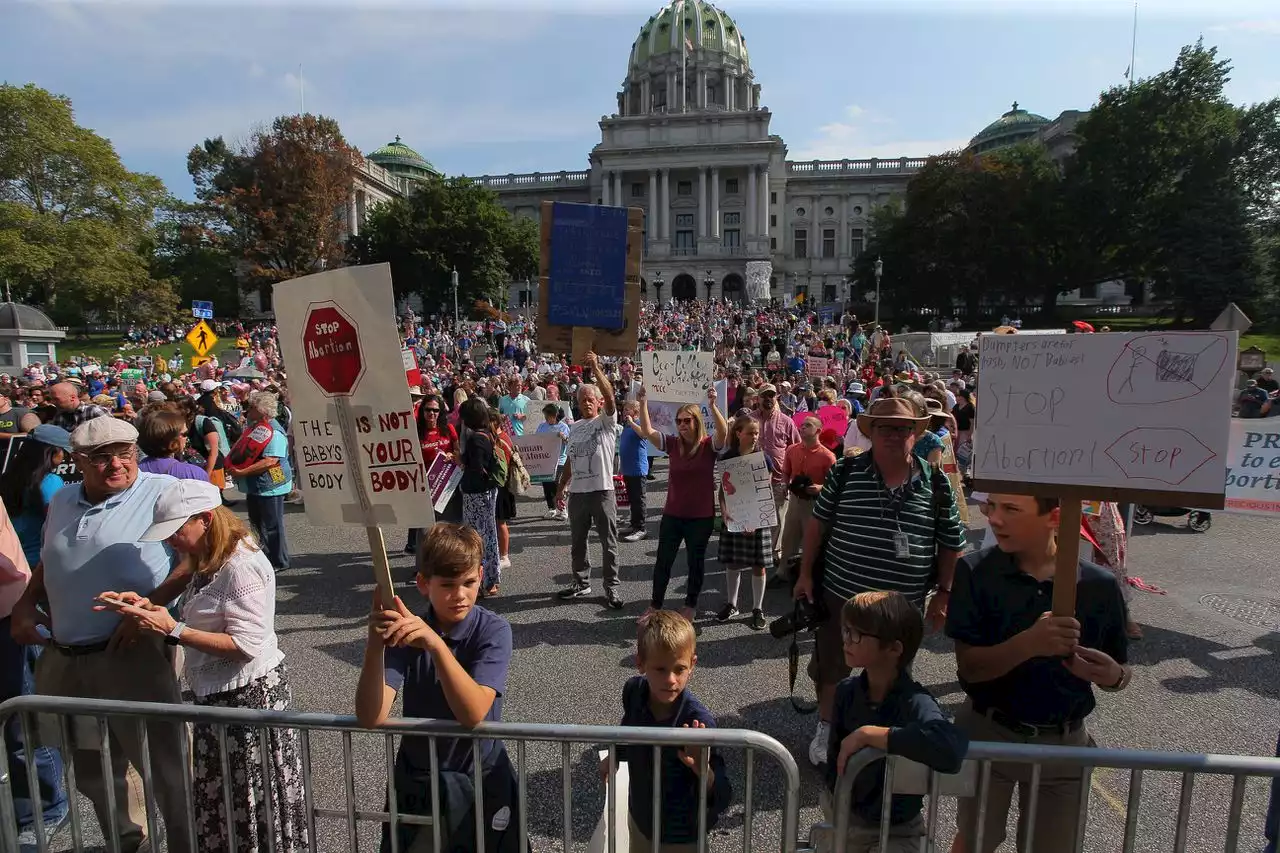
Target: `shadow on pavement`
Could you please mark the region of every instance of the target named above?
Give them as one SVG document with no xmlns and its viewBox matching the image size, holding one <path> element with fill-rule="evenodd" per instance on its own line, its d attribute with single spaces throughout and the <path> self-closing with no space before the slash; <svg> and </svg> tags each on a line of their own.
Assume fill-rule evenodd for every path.
<svg viewBox="0 0 1280 853">
<path fill-rule="evenodd" d="M 1204 671 L 1204 675 L 1182 675 L 1161 679 L 1162 686 L 1174 693 L 1207 693 L 1227 689 L 1243 689 L 1273 700 L 1280 699 L 1280 684 L 1275 680 L 1276 655 L 1280 650 L 1280 633 L 1267 633 L 1255 639 L 1251 647 L 1234 647 L 1203 638 L 1152 626 L 1144 626 L 1144 640 L 1129 645 L 1130 664 L 1149 666 L 1172 659 L 1184 659 Z M 1261 649 L 1269 654 L 1253 654 L 1223 658 L 1220 653 L 1237 649 Z"/>
</svg>

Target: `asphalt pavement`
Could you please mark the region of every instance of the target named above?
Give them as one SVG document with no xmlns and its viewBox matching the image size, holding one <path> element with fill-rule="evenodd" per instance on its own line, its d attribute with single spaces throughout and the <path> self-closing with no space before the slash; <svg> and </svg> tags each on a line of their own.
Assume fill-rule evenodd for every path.
<svg viewBox="0 0 1280 853">
<path fill-rule="evenodd" d="M 1164 595 L 1133 591 L 1132 610 L 1147 635 L 1130 649 L 1137 673 L 1129 690 L 1102 695 L 1088 726 L 1099 746 L 1259 755 L 1272 755 L 1280 712 L 1280 686 L 1275 656 L 1280 644 L 1280 596 L 1274 592 L 1277 573 L 1271 552 L 1280 523 L 1215 513 L 1211 531 L 1195 534 L 1176 521 L 1136 529 L 1130 548 L 1130 573 L 1166 591 Z M 599 580 L 600 548 L 592 544 L 595 596 L 566 603 L 554 596 L 570 580 L 567 523 L 544 520 L 540 494 L 519 501 L 519 518 L 511 524 L 511 568 L 503 573 L 501 597 L 484 602 L 513 624 L 515 648 L 503 719 L 526 722 L 616 724 L 621 716 L 621 687 L 634 671 L 635 621 L 647 603 L 665 480 L 650 483 L 649 540 L 619 544 L 624 611 L 606 609 Z M 351 713 L 373 583 L 363 529 L 312 527 L 299 507 L 289 507 L 287 526 L 293 567 L 278 576 L 277 626 L 293 685 L 295 711 Z M 800 827 L 818 821 L 819 775 L 805 758 L 816 718 L 795 713 L 788 698 L 787 645 L 740 622 L 718 625 L 711 616 L 723 601 L 723 577 L 712 548 L 698 618 L 698 660 L 690 687 L 717 716 L 720 727 L 750 728 L 773 736 L 796 756 L 802 779 Z M 563 850 L 563 754 L 556 746 L 533 744 L 528 747 L 529 824 L 537 850 Z M 1100 770 L 1093 779 L 1086 851 L 1118 850 L 1129 793 L 1127 773 Z M 1179 777 L 1148 773 L 1143 781 L 1136 851 L 1173 850 Z M 604 792 L 595 772 L 595 744 L 579 743 L 569 748 L 574 848 L 582 849 L 602 813 Z M 1185 849 L 1194 853 L 1223 849 L 1230 780 L 1204 778 L 1196 781 Z M 379 736 L 356 736 L 351 759 L 356 809 L 377 810 L 384 804 L 387 751 Z M 343 744 L 338 736 L 316 735 L 311 744 L 316 806 L 346 811 Z M 757 755 L 751 836 L 756 850 L 777 849 L 782 788 L 779 774 Z M 930 636 L 918 657 L 914 674 L 952 710 L 962 702 L 949 641 Z M 713 834 L 710 850 L 743 849 L 743 755 L 729 754 L 736 802 Z M 1256 779 L 1247 785 L 1240 849 L 1260 848 L 1266 786 Z M 404 529 L 385 530 L 394 579 L 408 602 L 416 599 L 411 558 L 402 554 Z M 318 825 L 318 851 L 350 850 L 345 820 L 322 818 Z M 944 851 L 953 831 L 954 804 L 944 801 L 937 831 Z M 765 608 L 771 619 L 789 609 L 789 592 L 770 589 Z M 667 599 L 677 607 L 685 585 L 682 555 Z M 367 823 L 358 832 L 358 849 L 376 850 L 376 829 Z M 804 700 L 814 695 L 802 672 L 797 689 Z"/>
</svg>

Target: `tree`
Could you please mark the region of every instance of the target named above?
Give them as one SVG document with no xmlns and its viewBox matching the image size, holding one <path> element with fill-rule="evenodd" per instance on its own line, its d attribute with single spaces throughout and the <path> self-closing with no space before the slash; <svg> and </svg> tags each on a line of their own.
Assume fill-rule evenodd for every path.
<svg viewBox="0 0 1280 853">
<path fill-rule="evenodd" d="M 127 305 L 154 287 L 143 248 L 155 208 L 165 195 L 162 183 L 153 176 L 131 172 L 124 167 L 110 142 L 75 123 L 71 101 L 30 84 L 22 87 L 0 84 L 0 277 L 7 280 L 20 300 L 43 305 L 59 322 L 79 321 L 84 312 L 96 310 L 109 313 L 120 303 Z"/>
<path fill-rule="evenodd" d="M 1217 58 L 1217 50 L 1199 43 L 1183 48 L 1172 68 L 1130 87 L 1115 87 L 1102 94 L 1098 104 L 1076 128 L 1081 144 L 1066 168 L 1075 207 L 1081 212 L 1082 238 L 1097 249 L 1109 277 L 1150 283 L 1157 297 L 1170 300 L 1178 317 L 1206 325 L 1231 300 L 1247 305 L 1263 296 L 1257 243 L 1263 223 L 1274 220 L 1280 168 L 1280 100 L 1245 109 L 1232 105 L 1224 95 L 1231 64 Z"/>
<path fill-rule="evenodd" d="M 513 280 L 538 275 L 539 227 L 530 220 L 513 219 L 499 203 L 495 193 L 466 178 L 433 177 L 419 181 L 414 192 L 406 198 L 399 198 L 373 208 L 359 234 L 351 240 L 352 255 L 359 264 L 389 262 L 397 299 L 415 293 L 422 297 L 424 310 L 448 314 L 454 298 L 450 272 L 456 268 L 459 278 L 458 305 L 468 305 L 480 297 L 496 302 L 501 288 Z"/>
<path fill-rule="evenodd" d="M 247 263 L 246 275 L 252 285 L 261 287 L 344 263 L 347 255 L 339 211 L 346 211 L 361 156 L 344 138 L 335 119 L 308 114 L 278 117 L 269 130 L 254 131 L 244 146 L 230 147 L 222 138 L 208 139 L 188 153 L 188 170 L 196 184 L 196 196 L 221 226 L 207 235 L 211 245 L 217 245 Z"/>
<path fill-rule="evenodd" d="M 196 300 L 213 301 L 218 316 L 238 316 L 240 312 L 240 297 L 235 258 L 228 252 L 223 241 L 218 238 L 220 223 L 212 220 L 204 206 L 170 199 L 158 216 L 152 239 L 151 270 L 155 278 L 170 281 L 177 293 L 177 302 L 184 305 Z"/>
</svg>

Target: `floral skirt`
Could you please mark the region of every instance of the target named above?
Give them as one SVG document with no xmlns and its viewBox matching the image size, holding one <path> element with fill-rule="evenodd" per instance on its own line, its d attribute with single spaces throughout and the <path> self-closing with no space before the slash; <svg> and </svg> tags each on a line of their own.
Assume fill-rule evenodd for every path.
<svg viewBox="0 0 1280 853">
<path fill-rule="evenodd" d="M 274 832 L 274 850 L 284 853 L 305 853 L 309 848 L 299 739 L 296 730 L 272 728 L 267 733 L 267 764 L 272 778 L 264 779 L 258 730 L 242 726 L 226 727 L 227 761 L 231 776 L 231 804 L 234 820 L 234 845 L 227 825 L 220 743 L 215 726 L 198 724 L 193 727 L 194 775 L 193 802 L 201 853 L 257 853 L 268 850 L 266 796 L 269 792 Z M 242 687 L 197 699 L 199 705 L 280 711 L 287 710 L 291 699 L 284 663 Z"/>
<path fill-rule="evenodd" d="M 463 524 L 472 527 L 481 537 L 483 544 L 483 565 L 482 587 L 487 589 L 500 581 L 499 556 L 496 517 L 496 506 L 499 489 L 493 488 L 484 492 L 476 493 L 463 493 Z"/>
</svg>

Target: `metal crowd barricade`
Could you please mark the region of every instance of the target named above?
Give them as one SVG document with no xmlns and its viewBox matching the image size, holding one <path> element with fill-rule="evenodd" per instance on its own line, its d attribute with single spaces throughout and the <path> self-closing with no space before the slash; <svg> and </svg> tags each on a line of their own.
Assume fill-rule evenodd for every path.
<svg viewBox="0 0 1280 853">
<path fill-rule="evenodd" d="M 757 772 L 754 759 L 758 753 L 775 760 L 781 775 L 782 790 L 780 851 L 794 853 L 798 839 L 800 774 L 794 758 L 782 744 L 761 732 L 730 729 L 686 729 L 518 723 L 485 723 L 469 730 L 454 722 L 393 718 L 377 729 L 364 728 L 351 716 L 25 695 L 0 704 L 0 727 L 17 715 L 26 744 L 36 744 L 37 721 L 52 725 L 61 748 L 72 742 L 71 732 L 89 727 L 100 738 L 103 775 L 110 779 L 112 763 L 108 721 L 133 720 L 137 724 L 144 758 L 140 769 L 145 797 L 145 819 L 148 838 L 161 839 L 147 738 L 149 725 L 163 723 L 214 725 L 222 752 L 223 794 L 227 815 L 232 815 L 232 785 L 227 777 L 226 740 L 228 726 L 246 726 L 257 732 L 265 777 L 269 773 L 268 730 L 297 729 L 300 734 L 307 829 L 312 849 L 317 851 L 316 818 L 335 818 L 346 822 L 348 850 L 357 851 L 359 823 L 390 824 L 391 853 L 401 853 L 396 829 L 401 825 L 430 826 L 436 851 L 441 849 L 441 825 L 429 817 L 399 813 L 393 773 L 395 737 L 410 735 L 430 739 L 432 814 L 440 815 L 437 739 L 444 737 L 471 740 L 474 776 L 477 853 L 484 853 L 484 813 L 481 803 L 481 740 L 500 740 L 514 750 L 518 792 L 520 850 L 528 849 L 527 746 L 531 743 L 559 743 L 563 778 L 563 850 L 572 850 L 572 744 L 607 745 L 610 779 L 616 779 L 618 746 L 650 746 L 660 768 L 662 747 L 712 747 L 745 750 L 741 793 L 744 805 L 743 852 L 750 853 L 755 843 L 752 826 Z M 354 733 L 383 737 L 385 747 L 389 811 L 364 809 L 357 803 L 352 742 Z M 341 736 L 345 809 L 316 806 L 311 757 L 311 733 L 336 732 Z M 7 754 L 0 755 L 0 851 L 17 851 L 16 817 Z M 85 850 L 85 827 L 77 806 L 74 760 L 64 751 L 64 782 L 69 796 L 72 851 Z M 189 745 L 183 740 L 184 791 L 190 848 L 198 851 L 192 796 L 194 780 Z M 606 851 L 617 853 L 616 783 L 607 788 L 608 827 Z M 661 772 L 655 774 L 653 791 L 654 821 L 650 831 L 655 853 L 660 843 Z M 707 785 L 699 792 L 699 853 L 707 849 L 706 817 Z M 274 816 L 271 796 L 263 797 L 268 849 L 274 853 Z M 101 827 L 109 853 L 120 852 L 119 826 Z M 37 848 L 42 853 L 51 849 L 41 824 L 36 820 Z M 27 764 L 29 791 L 39 792 L 34 761 Z M 107 809 L 114 815 L 114 795 L 110 784 L 106 785 Z M 699 749 L 703 774 L 708 769 L 709 749 Z M 236 848 L 233 820 L 228 828 L 232 850 Z"/>
<path fill-rule="evenodd" d="M 889 813 L 893 794 L 925 796 L 926 831 L 919 841 L 920 852 L 938 849 L 936 837 L 940 799 L 945 796 L 978 798 L 976 850 L 983 849 L 983 834 L 993 763 L 1031 764 L 1030 788 L 1026 812 L 1026 840 L 1021 853 L 1035 853 L 1033 846 L 1041 773 L 1044 765 L 1078 767 L 1087 775 L 1098 769 L 1128 770 L 1129 778 L 1127 802 L 1124 811 L 1124 829 L 1120 851 L 1133 853 L 1138 837 L 1138 822 L 1143 804 L 1143 783 L 1147 771 L 1180 774 L 1172 850 L 1176 853 L 1187 853 L 1194 787 L 1197 776 L 1231 777 L 1232 782 L 1221 849 L 1228 853 L 1240 850 L 1240 832 L 1246 784 L 1250 778 L 1280 778 L 1280 758 L 986 742 L 972 742 L 960 773 L 943 774 L 901 757 L 887 756 L 880 819 L 879 849 L 886 849 L 890 839 Z M 853 781 L 861 770 L 886 755 L 879 750 L 863 749 L 851 757 L 837 787 L 833 808 L 835 825 L 825 821 L 810 828 L 807 850 L 827 850 L 844 853 L 848 839 Z M 1076 853 L 1083 852 L 1090 804 L 1090 784 L 1085 778 L 1077 817 Z M 1105 849 L 1117 849 L 1111 839 Z M 1208 853 L 1198 848 L 1193 853 Z"/>
</svg>

